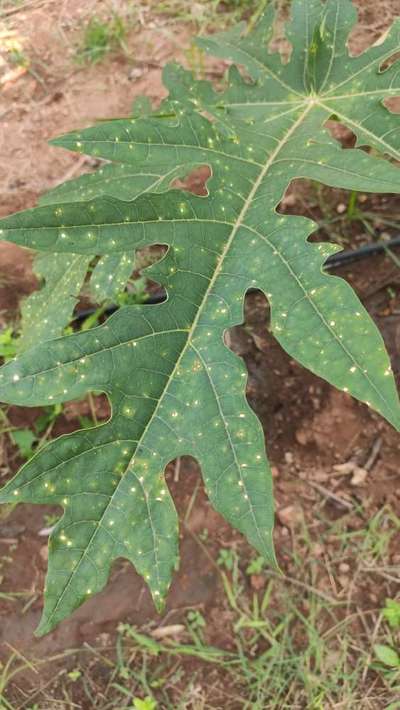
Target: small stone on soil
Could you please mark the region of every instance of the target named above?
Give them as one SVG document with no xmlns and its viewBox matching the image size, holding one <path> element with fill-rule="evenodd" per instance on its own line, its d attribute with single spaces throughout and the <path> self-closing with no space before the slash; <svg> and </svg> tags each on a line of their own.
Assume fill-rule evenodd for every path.
<svg viewBox="0 0 400 710">
<path fill-rule="evenodd" d="M 302 522 L 303 518 L 303 512 L 300 506 L 294 505 L 290 505 L 278 510 L 277 515 L 279 522 L 283 525 L 288 527 L 292 527 L 297 525 Z"/>
<path fill-rule="evenodd" d="M 368 473 L 365 469 L 358 467 L 354 470 L 354 471 L 350 484 L 353 486 L 361 486 L 365 484 L 366 479 L 368 475 Z"/>
</svg>

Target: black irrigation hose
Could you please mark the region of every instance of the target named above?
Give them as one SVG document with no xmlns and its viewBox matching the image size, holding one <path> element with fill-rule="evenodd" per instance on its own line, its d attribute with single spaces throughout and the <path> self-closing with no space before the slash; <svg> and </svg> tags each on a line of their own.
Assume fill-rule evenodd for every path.
<svg viewBox="0 0 400 710">
<path fill-rule="evenodd" d="M 350 250 L 344 251 L 331 255 L 327 260 L 324 266 L 325 269 L 329 270 L 347 265 L 354 262 L 382 253 L 389 249 L 400 247 L 400 236 L 387 241 L 364 245 L 356 250 Z M 163 290 L 152 294 L 144 303 L 144 305 L 153 305 L 161 303 L 166 300 L 166 292 Z M 73 320 L 76 323 L 80 323 L 96 312 L 97 308 L 89 308 L 79 312 Z M 111 315 L 120 308 L 116 305 L 111 305 L 102 312 L 106 315 Z M 257 292 L 258 289 L 249 289 L 248 293 Z"/>
<path fill-rule="evenodd" d="M 350 263 L 384 252 L 388 249 L 391 249 L 400 246 L 400 236 L 390 240 L 378 242 L 374 244 L 367 244 L 356 250 L 343 251 L 330 256 L 325 264 L 325 269 L 332 269 L 340 266 L 344 266 Z"/>
</svg>

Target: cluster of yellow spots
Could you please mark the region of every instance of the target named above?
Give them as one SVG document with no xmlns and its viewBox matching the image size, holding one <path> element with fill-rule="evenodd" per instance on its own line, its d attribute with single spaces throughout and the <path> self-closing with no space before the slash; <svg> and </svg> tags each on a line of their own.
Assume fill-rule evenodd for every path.
<svg viewBox="0 0 400 710">
<path fill-rule="evenodd" d="M 66 536 L 64 531 L 63 530 L 59 536 L 59 540 L 63 543 L 68 547 L 71 547 L 73 544 L 72 540 L 70 539 Z"/>
<path fill-rule="evenodd" d="M 135 412 L 135 410 L 131 407 L 127 405 L 125 406 L 124 406 L 122 411 L 124 415 L 125 416 L 130 418 L 134 416 Z"/>
</svg>

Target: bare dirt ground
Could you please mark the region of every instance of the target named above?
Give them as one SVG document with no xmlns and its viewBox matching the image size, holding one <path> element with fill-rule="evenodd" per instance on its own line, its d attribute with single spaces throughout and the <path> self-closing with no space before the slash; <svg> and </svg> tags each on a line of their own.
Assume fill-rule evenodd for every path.
<svg viewBox="0 0 400 710">
<path fill-rule="evenodd" d="M 267 332 L 268 308 L 261 295 L 248 296 L 246 324 L 232 332 L 232 348 L 246 360 L 250 375 L 248 397 L 263 423 L 274 475 L 277 510 L 276 543 L 280 564 L 294 592 L 303 596 L 307 611 L 307 585 L 361 613 L 351 629 L 363 645 L 374 632 L 367 615 L 382 607 L 387 597 L 395 597 L 398 586 L 400 527 L 399 440 L 392 428 L 364 406 L 334 390 L 291 360 Z M 80 66 L 73 59 L 85 21 L 95 13 L 107 12 L 108 4 L 99 0 L 42 1 L 7 5 L 0 26 L 0 59 L 0 216 L 33 206 L 44 191 L 92 167 L 91 160 L 47 145 L 48 138 L 94 123 L 97 119 L 129 115 L 134 97 L 144 94 L 156 105 L 165 94 L 161 80 L 161 69 L 170 58 L 185 62 L 194 26 L 161 14 L 155 2 L 135 8 L 126 40 L 127 52 L 110 53 L 100 64 Z M 42 506 L 18 507 L 0 520 L 0 577 L 4 599 L 0 596 L 0 649 L 4 664 L 13 652 L 33 661 L 72 651 L 40 668 L 39 676 L 29 667 L 15 676 L 7 689 L 12 708 L 93 708 L 79 682 L 72 682 L 68 701 L 63 694 L 61 670 L 75 668 L 84 646 L 105 648 L 112 645 L 119 621 L 141 627 L 181 623 L 188 609 L 200 609 L 207 622 L 207 643 L 228 649 L 234 646 L 220 572 L 215 562 L 219 550 L 238 549 L 245 567 L 253 555 L 240 537 L 211 509 L 204 495 L 196 463 L 190 459 L 169 466 L 168 481 L 181 517 L 181 561 L 162 620 L 157 617 L 145 587 L 132 568 L 123 561 L 115 565 L 109 586 L 46 637 L 38 640 L 32 636 L 39 619 L 46 564 L 46 538 L 39 535 L 47 509 Z M 387 257 L 378 257 L 339 272 L 351 282 L 380 328 L 392 357 L 395 374 L 400 376 L 400 269 Z M 0 248 L 0 320 L 2 327 L 18 318 L 19 302 L 35 285 L 29 252 L 4 243 Z M 377 38 L 399 12 L 397 0 L 379 3 L 359 0 L 360 22 L 352 44 L 358 50 Z M 337 530 L 349 539 L 363 529 L 384 510 L 392 511 L 380 521 L 376 534 L 392 531 L 384 562 L 377 565 L 375 555 L 359 560 L 350 546 L 343 551 Z M 325 199 L 332 214 L 349 196 L 334 190 L 323 192 L 323 201 L 301 184 L 292 189 L 282 209 L 324 218 Z M 16 37 L 30 65 L 26 71 L 12 77 L 7 41 Z M 223 674 L 214 682 L 214 697 L 204 705 L 193 703 L 181 707 L 241 708 L 246 706 L 223 698 Z M 0 475 L 5 482 L 20 462 L 8 443 L 1 453 Z M 263 593 L 269 581 L 268 571 L 246 577 L 248 595 Z M 380 215 L 399 213 L 399 200 L 375 201 L 368 198 L 367 207 Z M 29 426 L 39 411 L 10 409 L 8 416 L 13 425 Z M 311 556 L 314 563 L 311 577 L 306 577 L 294 562 L 296 556 Z M 65 411 L 53 433 L 71 430 L 79 423 Z M 351 226 L 346 237 L 356 243 L 369 240 L 360 224 Z M 361 703 L 365 689 L 382 682 L 367 671 L 356 702 Z M 383 709 L 387 701 L 379 700 L 363 706 Z M 222 63 L 208 65 L 215 73 L 224 71 Z M 198 677 L 201 686 L 207 687 L 207 671 Z M 279 586 L 271 605 L 279 606 Z M 326 533 L 337 523 L 336 534 Z M 336 466 L 351 461 L 347 469 Z M 311 707 L 330 708 L 329 703 Z M 201 535 L 207 529 L 207 544 Z"/>
</svg>

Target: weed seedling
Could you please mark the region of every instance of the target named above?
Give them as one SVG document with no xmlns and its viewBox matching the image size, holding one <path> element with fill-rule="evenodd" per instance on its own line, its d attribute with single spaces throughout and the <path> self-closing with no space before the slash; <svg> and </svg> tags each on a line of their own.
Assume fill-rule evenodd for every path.
<svg viewBox="0 0 400 710">
<path fill-rule="evenodd" d="M 120 49 L 127 53 L 125 41 L 127 29 L 124 19 L 115 13 L 109 21 L 104 21 L 96 17 L 92 17 L 87 24 L 84 31 L 82 46 L 77 50 L 76 59 L 80 64 L 89 63 L 95 64 L 103 60 L 107 53 Z"/>
</svg>

